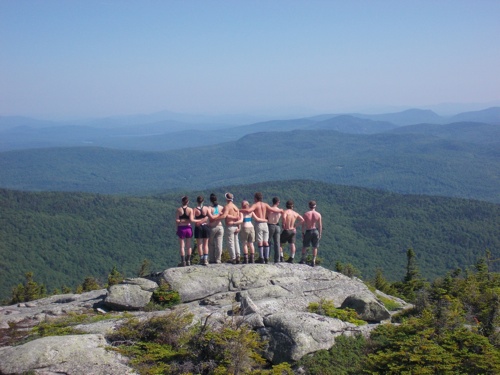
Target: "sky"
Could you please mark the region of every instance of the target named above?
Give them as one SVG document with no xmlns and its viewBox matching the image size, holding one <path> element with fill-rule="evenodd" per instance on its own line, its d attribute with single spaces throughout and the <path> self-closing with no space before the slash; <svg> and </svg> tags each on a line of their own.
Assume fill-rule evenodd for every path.
<svg viewBox="0 0 500 375">
<path fill-rule="evenodd" d="M 139 0 L 0 0 L 0 116 L 61 117 L 93 117 L 153 113 L 166 110 L 179 113 L 200 114 L 311 114 L 350 112 L 382 112 L 394 108 L 421 108 L 453 103 L 500 106 L 500 0 L 418 0 L 411 1 L 363 0 L 247 0 Z"/>
</svg>

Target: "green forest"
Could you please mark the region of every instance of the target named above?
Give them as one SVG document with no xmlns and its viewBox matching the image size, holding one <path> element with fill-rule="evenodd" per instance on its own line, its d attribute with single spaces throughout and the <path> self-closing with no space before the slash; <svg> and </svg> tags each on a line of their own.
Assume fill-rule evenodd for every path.
<svg viewBox="0 0 500 375">
<path fill-rule="evenodd" d="M 481 140 L 467 132 L 469 141 L 442 138 L 426 134 L 398 134 L 384 133 L 368 135 L 345 134 L 330 130 L 298 130 L 283 132 L 264 132 L 249 134 L 237 140 L 213 145 L 161 152 L 130 151 L 88 147 L 36 149 L 4 152 L 0 153 L 0 175 L 1 187 L 18 190 L 43 191 L 68 191 L 110 194 L 135 194 L 158 193 L 174 189 L 190 190 L 277 180 L 308 179 L 349 186 L 359 186 L 407 194 L 422 194 L 477 199 L 500 203 L 499 181 L 500 169 L 498 144 L 485 142 L 483 138 L 498 139 L 498 126 L 487 129 L 474 130 L 473 135 L 483 132 Z M 198 160 L 210 160 L 209 165 Z M 463 134 L 465 130 L 459 129 L 456 133 Z M 447 128 L 451 134 L 455 128 Z"/>
<path fill-rule="evenodd" d="M 391 283 L 404 278 L 407 249 L 413 249 L 423 277 L 429 281 L 459 268 L 465 269 L 474 264 L 489 251 L 491 255 L 491 271 L 499 270 L 500 246 L 500 205 L 481 201 L 420 195 L 404 195 L 362 188 L 343 186 L 308 180 L 296 180 L 232 186 L 203 191 L 181 191 L 140 197 L 64 192 L 24 192 L 0 189 L 0 299 L 6 300 L 11 295 L 13 288 L 24 280 L 26 273 L 32 272 L 36 280 L 45 285 L 49 292 L 66 288 L 75 289 L 86 277 L 94 277 L 103 285 L 109 272 L 114 268 L 127 277 L 136 276 L 145 260 L 149 260 L 153 272 L 176 266 L 179 260 L 174 215 L 182 196 L 187 194 L 193 203 L 198 195 L 208 196 L 213 192 L 217 194 L 222 205 L 225 191 L 233 192 L 238 206 L 242 199 L 252 200 L 255 191 L 261 191 L 269 204 L 274 196 L 279 196 L 283 208 L 287 199 L 294 199 L 296 211 L 302 214 L 307 210 L 307 202 L 312 199 L 317 201 L 317 209 L 323 215 L 324 229 L 319 251 L 321 265 L 334 270 L 339 264 L 348 265 L 363 279 L 372 279 L 380 270 Z M 300 235 L 296 242 L 300 250 Z"/>
</svg>

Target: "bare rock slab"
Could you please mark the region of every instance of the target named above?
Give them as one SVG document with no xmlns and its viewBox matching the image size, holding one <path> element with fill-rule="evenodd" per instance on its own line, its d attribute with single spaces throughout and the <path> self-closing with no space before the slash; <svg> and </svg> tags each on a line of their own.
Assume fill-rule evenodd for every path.
<svg viewBox="0 0 500 375">
<path fill-rule="evenodd" d="M 107 344 L 103 335 L 87 335 L 57 336 L 46 337 L 15 347 L 6 347 L 0 348 L 0 374 L 22 374 L 29 371 L 39 374 L 48 374 L 87 375 L 131 375 L 137 373 L 127 366 L 127 359 L 115 352 L 106 350 Z"/>
</svg>

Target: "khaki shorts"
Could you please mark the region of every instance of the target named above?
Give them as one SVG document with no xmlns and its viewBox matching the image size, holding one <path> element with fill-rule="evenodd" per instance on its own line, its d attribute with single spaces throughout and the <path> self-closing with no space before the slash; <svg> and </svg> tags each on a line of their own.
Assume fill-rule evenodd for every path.
<svg viewBox="0 0 500 375">
<path fill-rule="evenodd" d="M 260 222 L 256 224 L 256 236 L 257 242 L 268 242 L 269 238 L 269 231 L 268 224 L 265 222 Z"/>
<path fill-rule="evenodd" d="M 240 237 L 241 241 L 249 243 L 251 243 L 255 242 L 255 231 L 253 226 L 251 227 L 244 227 L 244 225 L 241 229 L 240 233 Z"/>
</svg>

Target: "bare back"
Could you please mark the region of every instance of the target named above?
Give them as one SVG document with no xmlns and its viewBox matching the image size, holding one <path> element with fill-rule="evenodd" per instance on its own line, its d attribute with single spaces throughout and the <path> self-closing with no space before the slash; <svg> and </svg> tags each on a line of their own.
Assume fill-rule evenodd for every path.
<svg viewBox="0 0 500 375">
<path fill-rule="evenodd" d="M 304 220 L 299 214 L 292 209 L 288 209 L 284 211 L 282 221 L 283 229 L 286 230 L 291 230 L 295 229 L 295 223 L 298 218 L 302 223 Z"/>
<path fill-rule="evenodd" d="M 306 230 L 317 229 L 322 230 L 322 223 L 321 214 L 318 212 L 314 210 L 310 210 L 303 215 L 305 228 Z"/>
<path fill-rule="evenodd" d="M 256 221 L 263 222 L 267 222 L 267 207 L 269 207 L 269 205 L 263 202 L 257 202 L 251 207 L 255 207 L 254 211 L 253 211 L 256 217 Z"/>
<path fill-rule="evenodd" d="M 279 221 L 281 217 L 281 213 L 280 212 L 276 212 L 268 211 L 267 214 L 268 223 L 271 224 L 278 224 Z"/>
<path fill-rule="evenodd" d="M 225 222 L 227 226 L 235 225 L 233 224 L 238 221 L 239 215 L 239 210 L 234 203 L 230 202 L 224 207 L 224 210 Z"/>
</svg>

